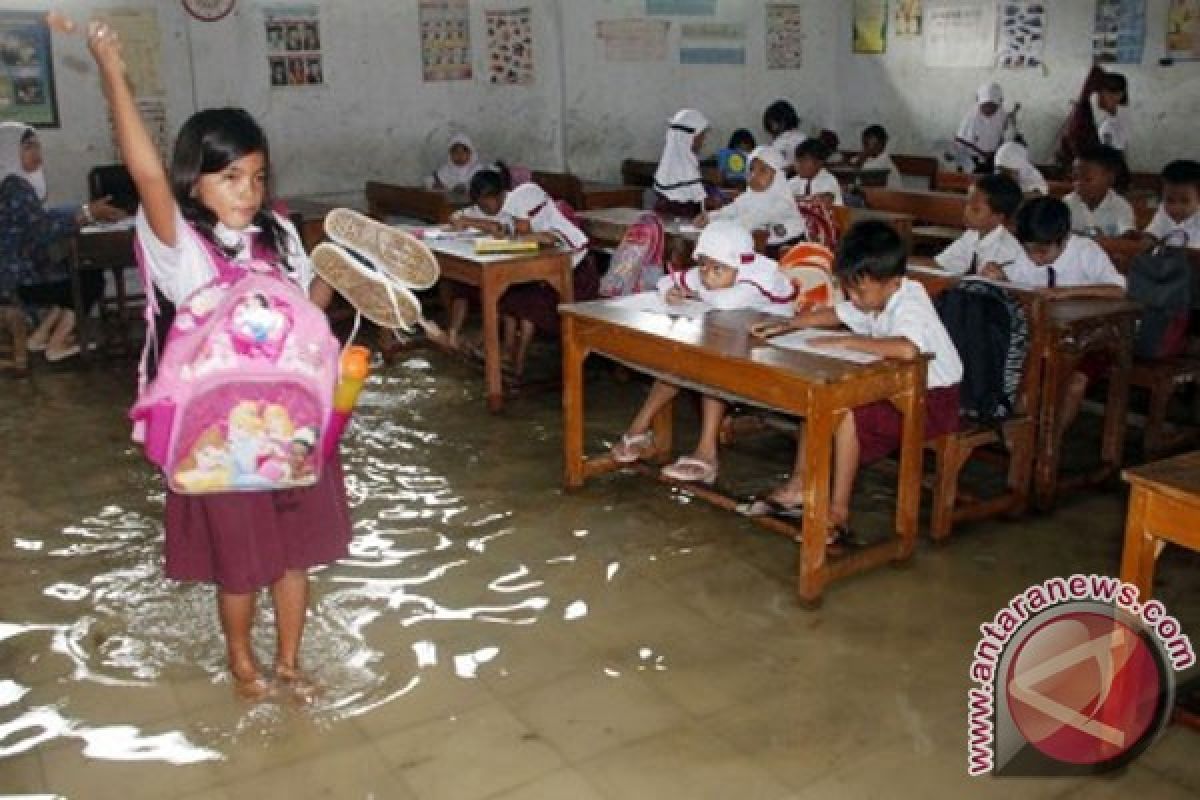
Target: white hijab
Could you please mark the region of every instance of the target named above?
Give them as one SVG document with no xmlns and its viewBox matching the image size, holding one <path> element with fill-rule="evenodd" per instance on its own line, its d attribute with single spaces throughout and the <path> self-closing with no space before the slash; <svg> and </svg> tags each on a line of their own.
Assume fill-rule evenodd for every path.
<svg viewBox="0 0 1200 800">
<path fill-rule="evenodd" d="M 694 202 L 704 203 L 705 195 L 698 159 L 692 148 L 695 137 L 709 128 L 709 121 L 698 111 L 690 109 L 682 109 L 671 118 L 667 131 L 663 152 L 654 176 L 654 189 L 672 201 L 685 203 Z"/>
<path fill-rule="evenodd" d="M 982 153 L 994 153 L 1002 142 L 1007 116 L 1003 107 L 1003 90 L 997 82 L 981 85 L 977 91 L 975 107 L 965 115 L 959 128 L 956 138 L 971 145 Z M 988 103 L 994 103 L 1000 108 L 990 117 L 983 114 L 981 106 Z"/>
<path fill-rule="evenodd" d="M 454 189 L 458 187 L 467 187 L 475 173 L 482 168 L 475 149 L 469 137 L 462 133 L 452 136 L 446 150 L 448 150 L 459 144 L 465 147 L 470 151 L 470 156 L 466 164 L 460 166 L 453 163 L 448 156 L 446 162 L 436 170 L 435 174 L 438 182 L 446 189 Z"/>
<path fill-rule="evenodd" d="M 0 182 L 10 175 L 16 175 L 25 179 L 32 185 L 40 201 L 44 202 L 47 195 L 47 189 L 44 171 L 41 167 L 32 173 L 24 170 L 21 161 L 22 141 L 28 133 L 35 131 L 32 127 L 19 122 L 8 121 L 0 123 Z"/>
<path fill-rule="evenodd" d="M 705 256 L 723 264 L 737 269 L 736 285 L 750 285 L 762 296 L 758 308 L 790 303 L 795 295 L 795 288 L 779 268 L 777 262 L 755 252 L 753 238 L 750 232 L 738 222 L 730 220 L 718 220 L 712 222 L 704 228 L 697 242 L 694 252 L 695 259 Z"/>
<path fill-rule="evenodd" d="M 573 266 L 577 266 L 586 255 L 588 242 L 587 236 L 567 218 L 542 188 L 532 183 L 525 183 L 507 193 L 501 211 L 516 219 L 528 219 L 534 232 L 549 232 L 554 234 L 568 247 L 572 250 Z"/>
<path fill-rule="evenodd" d="M 997 169 L 1001 168 L 1014 170 L 1017 174 L 1017 181 L 1023 193 L 1038 192 L 1044 195 L 1048 193 L 1048 185 L 1043 175 L 1030 161 L 1026 147 L 1016 142 L 1006 142 L 996 152 L 994 162 Z"/>
<path fill-rule="evenodd" d="M 735 220 L 748 229 L 765 228 L 768 232 L 768 243 L 777 244 L 797 238 L 806 232 L 807 228 L 797 206 L 784 171 L 786 162 L 774 145 L 756 147 L 749 156 L 750 163 L 757 160 L 774 170 L 773 182 L 767 189 L 759 191 L 748 188 L 729 205 L 710 214 L 710 218 Z"/>
</svg>

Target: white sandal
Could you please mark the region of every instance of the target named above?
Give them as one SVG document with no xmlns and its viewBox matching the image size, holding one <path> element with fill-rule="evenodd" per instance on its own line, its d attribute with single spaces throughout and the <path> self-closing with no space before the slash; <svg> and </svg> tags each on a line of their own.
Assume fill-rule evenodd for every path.
<svg viewBox="0 0 1200 800">
<path fill-rule="evenodd" d="M 718 473 L 718 468 L 716 464 L 691 456 L 682 456 L 674 462 L 661 470 L 661 474 L 665 477 L 672 480 L 685 483 L 695 483 L 710 486 L 715 483 Z"/>
<path fill-rule="evenodd" d="M 640 434 L 632 434 L 626 433 L 622 435 L 620 441 L 611 448 L 610 453 L 612 460 L 619 464 L 631 464 L 638 461 L 650 452 L 650 447 L 653 443 L 654 436 L 652 431 L 647 431 Z"/>
</svg>

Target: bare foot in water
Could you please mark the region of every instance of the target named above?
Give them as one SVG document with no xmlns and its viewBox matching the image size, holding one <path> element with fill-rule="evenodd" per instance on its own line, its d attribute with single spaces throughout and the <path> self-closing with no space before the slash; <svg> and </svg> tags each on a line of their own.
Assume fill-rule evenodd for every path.
<svg viewBox="0 0 1200 800">
<path fill-rule="evenodd" d="M 274 668 L 276 683 L 298 703 L 306 705 L 314 703 L 322 693 L 321 687 L 308 675 L 296 667 L 277 663 Z"/>
<path fill-rule="evenodd" d="M 268 697 L 272 692 L 272 686 L 260 672 L 254 663 L 231 665 L 230 671 L 233 679 L 235 692 L 240 699 L 249 702 L 258 702 Z"/>
</svg>

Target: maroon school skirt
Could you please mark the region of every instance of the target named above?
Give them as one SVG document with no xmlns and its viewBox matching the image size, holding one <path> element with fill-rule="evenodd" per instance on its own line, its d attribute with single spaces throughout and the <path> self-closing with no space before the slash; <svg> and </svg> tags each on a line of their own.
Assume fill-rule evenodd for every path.
<svg viewBox="0 0 1200 800">
<path fill-rule="evenodd" d="M 560 321 L 558 312 L 559 298 L 558 292 L 547 283 L 539 281 L 515 285 L 504 294 L 499 303 L 499 311 L 502 316 L 511 316 L 532 322 L 540 334 L 558 337 L 560 329 Z M 592 300 L 598 297 L 600 278 L 593 254 L 588 253 L 573 271 L 573 293 L 575 302 Z"/>
<path fill-rule="evenodd" d="M 230 593 L 249 593 L 277 582 L 287 570 L 302 570 L 335 561 L 347 554 L 352 529 L 340 460 L 337 456 L 326 462 L 320 481 L 313 487 L 265 492 L 235 492 L 201 496 L 181 495 L 168 490 L 166 502 L 165 574 L 174 580 L 211 582 Z"/>
<path fill-rule="evenodd" d="M 857 435 L 860 447 L 859 465 L 866 465 L 882 459 L 898 449 L 901 441 L 902 415 L 889 401 L 878 401 L 853 410 Z M 926 441 L 958 430 L 960 413 L 959 398 L 959 385 L 926 390 L 925 415 L 924 437 Z"/>
</svg>

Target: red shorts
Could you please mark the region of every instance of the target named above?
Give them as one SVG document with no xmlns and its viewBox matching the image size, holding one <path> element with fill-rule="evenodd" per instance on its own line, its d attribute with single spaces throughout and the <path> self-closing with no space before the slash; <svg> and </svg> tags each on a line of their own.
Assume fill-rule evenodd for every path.
<svg viewBox="0 0 1200 800">
<path fill-rule="evenodd" d="M 853 410 L 857 435 L 860 447 L 859 465 L 867 465 L 888 456 L 899 448 L 902 429 L 902 415 L 889 401 L 878 401 Z M 959 385 L 926 390 L 925 415 L 924 437 L 926 441 L 958 430 L 960 413 L 959 398 Z"/>
</svg>

